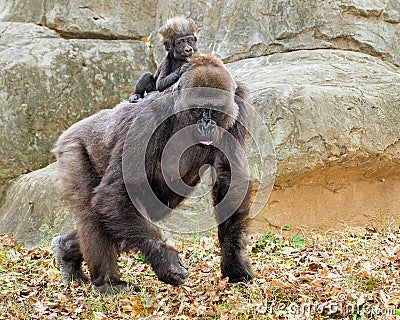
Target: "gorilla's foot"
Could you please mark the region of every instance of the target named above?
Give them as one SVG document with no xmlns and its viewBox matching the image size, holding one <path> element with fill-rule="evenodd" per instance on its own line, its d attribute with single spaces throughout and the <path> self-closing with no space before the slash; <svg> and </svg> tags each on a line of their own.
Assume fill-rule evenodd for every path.
<svg viewBox="0 0 400 320">
<path fill-rule="evenodd" d="M 249 284 L 253 283 L 253 277 L 252 273 L 246 272 L 240 275 L 228 276 L 229 279 L 228 280 L 229 283 L 249 283 Z"/>
<path fill-rule="evenodd" d="M 89 282 L 89 278 L 86 276 L 81 268 L 81 261 L 76 261 L 71 259 L 66 261 L 65 257 L 67 253 L 65 250 L 65 246 L 63 245 L 61 236 L 58 236 L 52 239 L 51 246 L 55 255 L 56 260 L 60 267 L 60 271 L 62 276 L 62 279 L 65 285 L 69 286 L 72 281 L 80 282 L 81 283 L 85 283 Z"/>
<path fill-rule="evenodd" d="M 92 288 L 95 293 L 108 295 L 106 294 L 113 294 L 122 292 L 126 292 L 130 290 L 132 287 L 135 291 L 139 290 L 137 286 L 130 286 L 127 282 L 119 280 L 120 281 L 109 281 L 105 282 L 100 285 L 98 285 L 94 283 L 92 284 Z"/>
<path fill-rule="evenodd" d="M 222 276 L 224 277 L 228 277 L 228 283 L 236 283 L 241 282 L 248 283 L 252 283 L 254 275 L 251 269 L 251 264 L 248 258 L 244 257 L 243 258 L 243 254 L 242 257 L 235 259 L 228 260 L 228 259 L 222 260 L 221 266 Z"/>
<path fill-rule="evenodd" d="M 140 97 L 138 94 L 134 94 L 130 96 L 128 101 L 130 102 L 128 103 L 137 103 L 139 101 Z"/>
</svg>

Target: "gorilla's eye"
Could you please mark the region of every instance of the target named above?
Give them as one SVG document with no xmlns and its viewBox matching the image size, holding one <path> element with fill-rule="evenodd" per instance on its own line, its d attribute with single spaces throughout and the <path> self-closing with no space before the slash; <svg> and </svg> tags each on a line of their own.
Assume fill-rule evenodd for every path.
<svg viewBox="0 0 400 320">
<path fill-rule="evenodd" d="M 213 118 L 222 118 L 225 114 L 224 112 L 216 110 L 212 110 L 211 114 Z"/>
<path fill-rule="evenodd" d="M 191 109 L 193 110 L 193 115 L 197 118 L 199 118 L 203 116 L 204 110 L 203 108 L 195 108 Z"/>
</svg>

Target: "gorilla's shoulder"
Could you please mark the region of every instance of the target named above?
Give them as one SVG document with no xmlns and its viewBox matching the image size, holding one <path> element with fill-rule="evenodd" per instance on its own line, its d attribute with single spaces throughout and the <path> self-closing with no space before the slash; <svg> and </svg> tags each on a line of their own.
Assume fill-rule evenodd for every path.
<svg viewBox="0 0 400 320">
<path fill-rule="evenodd" d="M 134 103 L 129 103 L 128 101 L 124 101 L 120 103 L 112 109 L 108 109 L 114 116 L 114 118 L 120 116 L 126 119 L 133 119 L 142 114 L 157 113 L 157 109 L 161 104 L 164 108 L 168 108 L 168 104 L 169 105 L 173 106 L 173 100 L 172 95 L 167 92 L 168 91 L 162 92 L 155 91 L 150 93 L 143 98 Z"/>
</svg>

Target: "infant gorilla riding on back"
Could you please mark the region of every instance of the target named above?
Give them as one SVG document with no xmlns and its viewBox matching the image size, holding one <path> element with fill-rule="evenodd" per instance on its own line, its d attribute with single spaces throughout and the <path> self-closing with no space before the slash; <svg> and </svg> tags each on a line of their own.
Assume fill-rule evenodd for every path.
<svg viewBox="0 0 400 320">
<path fill-rule="evenodd" d="M 177 251 L 162 240 L 159 230 L 150 220 L 156 221 L 172 211 L 189 193 L 180 194 L 170 188 L 169 181 L 179 178 L 187 185 L 193 187 L 199 182 L 199 169 L 206 164 L 215 167 L 215 181 L 212 192 L 218 225 L 218 234 L 222 256 L 221 267 L 223 277 L 229 277 L 230 282 L 250 281 L 253 277 L 246 249 L 245 236 L 249 219 L 250 183 L 245 157 L 242 151 L 249 121 L 249 106 L 247 90 L 233 79 L 221 61 L 211 56 L 200 55 L 191 58 L 191 66 L 174 86 L 165 92 L 154 92 L 138 102 L 140 107 L 133 107 L 128 103 L 123 103 L 112 109 L 102 111 L 75 124 L 61 135 L 54 149 L 57 159 L 58 173 L 57 188 L 62 198 L 68 203 L 77 222 L 77 229 L 63 234 L 53 240 L 53 247 L 60 266 L 64 283 L 69 284 L 72 280 L 85 282 L 89 280 L 82 270 L 81 264 L 84 259 L 89 268 L 93 289 L 98 292 L 107 292 L 124 289 L 126 285 L 121 279 L 116 260 L 120 252 L 139 248 L 160 280 L 176 286 L 186 281 L 188 273 Z M 166 157 L 166 170 L 162 169 L 163 150 L 169 140 L 181 130 L 187 130 L 184 135 L 190 142 L 178 159 Z M 148 185 L 160 201 L 148 201 L 143 192 Z M 177 177 L 168 175 L 169 163 L 178 164 Z M 144 162 L 145 168 L 144 178 L 134 170 Z M 147 129 L 156 123 L 154 133 Z M 141 158 L 139 150 L 144 149 L 145 156 Z M 162 120 L 166 113 L 172 115 Z M 148 144 L 142 148 L 147 138 Z M 179 149 L 179 144 L 172 147 Z"/>
</svg>

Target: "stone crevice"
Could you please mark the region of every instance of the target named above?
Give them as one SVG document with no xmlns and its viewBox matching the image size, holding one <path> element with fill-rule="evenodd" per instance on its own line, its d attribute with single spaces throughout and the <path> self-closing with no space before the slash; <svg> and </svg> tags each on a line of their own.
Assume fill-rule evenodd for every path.
<svg viewBox="0 0 400 320">
<path fill-rule="evenodd" d="M 102 34 L 94 32 L 76 32 L 66 31 L 55 28 L 48 25 L 45 25 L 45 27 L 57 33 L 62 38 L 68 40 L 80 39 L 91 40 L 104 40 L 111 41 L 109 40 L 122 41 L 127 40 L 140 41 L 143 36 L 134 37 L 118 35 L 110 34 Z"/>
<path fill-rule="evenodd" d="M 391 64 L 396 67 L 400 67 L 400 65 L 391 59 L 389 55 L 373 50 L 373 48 L 366 45 L 364 46 L 369 49 L 363 50 L 357 50 L 353 48 L 341 48 L 333 46 L 320 47 L 308 48 L 301 48 L 297 49 L 293 48 L 287 49 L 282 52 L 276 52 L 251 56 L 249 56 L 247 52 L 238 53 L 222 59 L 224 63 L 232 63 L 242 61 L 249 59 L 264 57 L 272 56 L 275 54 L 290 53 L 302 51 L 318 51 L 322 50 L 337 51 L 346 51 L 350 52 L 363 53 L 368 55 L 379 59 L 383 61 Z M 338 69 L 340 69 L 333 65 L 332 66 Z"/>
</svg>

